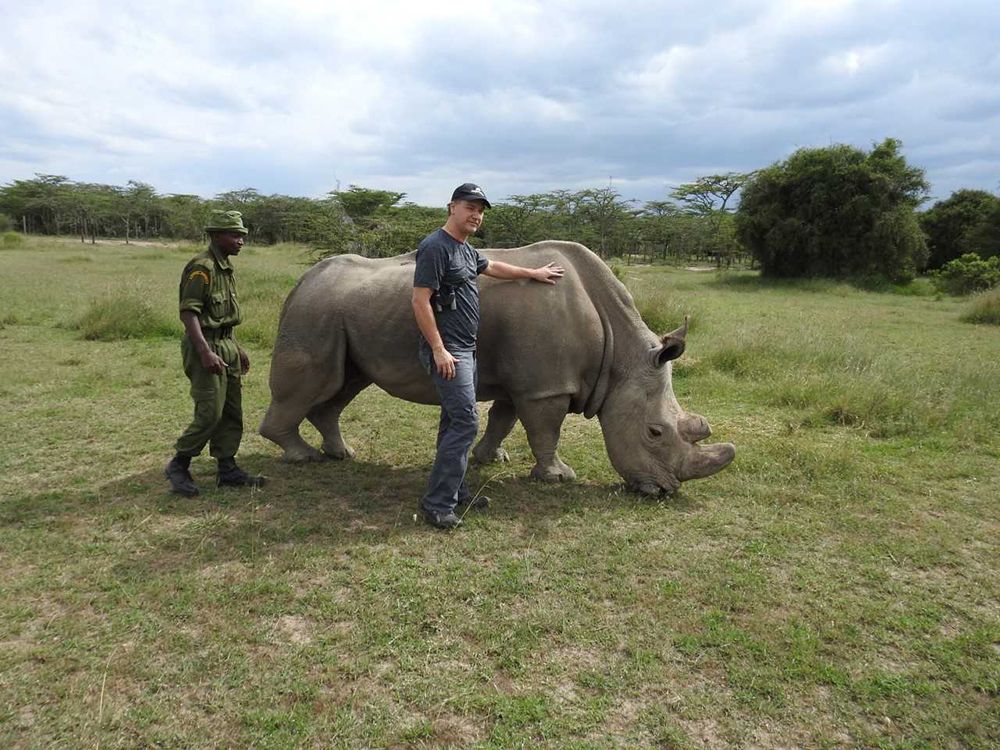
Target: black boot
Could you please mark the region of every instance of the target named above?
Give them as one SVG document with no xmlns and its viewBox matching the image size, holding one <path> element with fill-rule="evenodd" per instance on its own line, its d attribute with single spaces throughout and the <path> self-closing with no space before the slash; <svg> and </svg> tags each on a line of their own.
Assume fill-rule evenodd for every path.
<svg viewBox="0 0 1000 750">
<path fill-rule="evenodd" d="M 217 485 L 221 487 L 224 486 L 246 486 L 259 488 L 266 483 L 266 477 L 258 475 L 251 475 L 239 468 L 234 458 L 218 459 L 218 466 Z"/>
<path fill-rule="evenodd" d="M 480 510 L 484 510 L 490 507 L 491 500 L 488 496 L 482 495 L 476 495 L 458 499 L 457 510 L 462 511 L 467 509 Z"/>
<path fill-rule="evenodd" d="M 199 495 L 199 489 L 194 483 L 189 470 L 191 457 L 176 455 L 165 467 L 164 474 L 170 483 L 172 492 L 188 497 L 193 497 Z"/>
</svg>

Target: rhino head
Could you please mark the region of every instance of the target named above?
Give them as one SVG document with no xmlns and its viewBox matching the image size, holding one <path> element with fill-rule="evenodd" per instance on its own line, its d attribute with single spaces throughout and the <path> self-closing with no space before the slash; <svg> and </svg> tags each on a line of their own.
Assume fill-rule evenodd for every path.
<svg viewBox="0 0 1000 750">
<path fill-rule="evenodd" d="M 598 414 L 611 463 L 630 488 L 648 494 L 675 491 L 683 481 L 710 476 L 726 467 L 735 457 L 735 447 L 730 443 L 698 445 L 712 433 L 708 423 L 701 415 L 684 412 L 675 398 L 672 387 L 671 362 L 684 352 L 688 320 L 681 327 L 663 336 L 646 350 L 619 353 L 608 392 Z"/>
</svg>

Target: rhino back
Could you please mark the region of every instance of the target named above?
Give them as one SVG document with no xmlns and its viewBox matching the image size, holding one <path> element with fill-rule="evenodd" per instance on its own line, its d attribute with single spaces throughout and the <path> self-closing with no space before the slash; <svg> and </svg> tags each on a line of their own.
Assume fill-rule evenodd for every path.
<svg viewBox="0 0 1000 750">
<path fill-rule="evenodd" d="M 488 259 L 534 268 L 552 262 L 563 266 L 567 274 L 553 286 L 525 280 L 497 280 L 480 275 L 481 319 L 478 356 L 481 400 L 500 398 L 531 399 L 569 393 L 574 411 L 581 411 L 598 377 L 605 352 L 605 336 L 611 319 L 631 320 L 629 309 L 635 314 L 630 295 L 600 259 L 584 247 L 574 243 L 547 241 L 520 248 L 481 250 Z M 353 365 L 389 393 L 412 401 L 434 401 L 430 378 L 420 369 L 416 355 L 419 334 L 411 309 L 412 281 L 416 252 L 381 260 L 341 255 L 322 262 L 305 274 L 288 298 L 282 313 L 275 357 L 284 346 L 308 350 L 320 360 L 333 350 L 336 337 L 346 337 L 348 355 Z"/>
</svg>

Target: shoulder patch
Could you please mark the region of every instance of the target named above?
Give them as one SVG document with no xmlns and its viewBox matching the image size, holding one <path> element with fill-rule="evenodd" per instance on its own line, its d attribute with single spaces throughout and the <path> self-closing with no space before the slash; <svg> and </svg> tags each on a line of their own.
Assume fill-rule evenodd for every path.
<svg viewBox="0 0 1000 750">
<path fill-rule="evenodd" d="M 199 277 L 203 278 L 206 284 L 210 284 L 210 280 L 208 275 L 205 271 L 201 270 L 193 270 L 188 276 L 188 282 L 192 281 L 196 278 Z"/>
</svg>

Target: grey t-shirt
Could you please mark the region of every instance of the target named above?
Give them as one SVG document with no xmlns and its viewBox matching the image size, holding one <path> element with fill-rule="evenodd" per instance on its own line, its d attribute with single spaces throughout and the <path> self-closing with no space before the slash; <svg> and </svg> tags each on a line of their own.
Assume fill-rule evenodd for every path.
<svg viewBox="0 0 1000 750">
<path fill-rule="evenodd" d="M 460 242 L 440 228 L 426 237 L 418 246 L 413 286 L 436 290 L 432 300 L 436 323 L 445 348 L 451 352 L 475 351 L 480 318 L 479 292 L 475 277 L 488 267 L 488 260 L 466 242 Z M 426 343 L 421 336 L 421 345 L 427 347 Z"/>
</svg>

